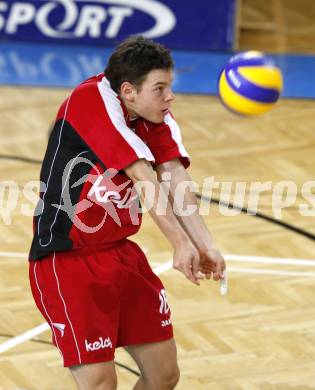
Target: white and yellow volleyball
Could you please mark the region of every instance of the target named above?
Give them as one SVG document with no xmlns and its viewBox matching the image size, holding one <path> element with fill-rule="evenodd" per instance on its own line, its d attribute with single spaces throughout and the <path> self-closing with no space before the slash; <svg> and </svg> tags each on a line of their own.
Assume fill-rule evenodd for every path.
<svg viewBox="0 0 315 390">
<path fill-rule="evenodd" d="M 218 84 L 218 94 L 224 106 L 235 113 L 246 116 L 254 116 L 263 114 L 272 108 L 279 98 L 283 87 L 283 80 L 281 72 L 272 59 L 261 52 L 255 51 L 249 51 L 233 56 L 220 73 Z"/>
</svg>

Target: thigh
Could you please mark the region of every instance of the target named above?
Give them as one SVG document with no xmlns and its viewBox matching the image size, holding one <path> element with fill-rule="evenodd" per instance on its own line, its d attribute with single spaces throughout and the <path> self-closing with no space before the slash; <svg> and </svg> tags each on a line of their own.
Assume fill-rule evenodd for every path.
<svg viewBox="0 0 315 390">
<path fill-rule="evenodd" d="M 125 347 L 125 349 L 133 358 L 136 362 L 140 370 L 143 377 L 152 381 L 157 381 L 164 377 L 171 377 L 178 373 L 177 352 L 176 346 L 174 338 L 160 342 L 129 346 Z"/>
<path fill-rule="evenodd" d="M 39 309 L 51 327 L 54 343 L 60 351 L 66 367 L 76 365 L 109 361 L 113 360 L 119 324 L 120 278 L 120 270 L 116 261 L 107 254 L 99 253 L 84 257 L 56 253 L 49 258 L 30 264 L 30 278 L 33 295 Z"/>
<path fill-rule="evenodd" d="M 80 390 L 102 388 L 107 390 L 116 389 L 117 385 L 117 378 L 114 364 L 113 360 L 109 362 L 106 362 L 90 364 L 84 364 L 70 367 L 71 374 L 72 374 Z"/>
</svg>

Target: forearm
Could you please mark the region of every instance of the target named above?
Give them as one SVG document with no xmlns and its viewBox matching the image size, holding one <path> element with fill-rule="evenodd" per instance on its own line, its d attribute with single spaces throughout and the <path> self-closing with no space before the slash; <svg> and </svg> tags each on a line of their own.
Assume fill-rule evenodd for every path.
<svg viewBox="0 0 315 390">
<path fill-rule="evenodd" d="M 174 214 L 172 206 L 164 190 L 160 185 L 152 168 L 145 160 L 139 160 L 125 170 L 127 174 L 134 183 L 140 197 L 143 205 L 148 208 L 150 215 L 155 222 L 174 248 L 189 239 L 189 238 L 184 228 L 180 223 Z M 163 203 L 165 207 L 162 214 L 159 210 L 159 204 Z"/>
<path fill-rule="evenodd" d="M 207 251 L 213 247 L 213 239 L 203 219 L 199 213 L 199 208 L 196 197 L 195 193 L 188 191 L 184 195 L 184 203 L 186 206 L 190 206 L 195 210 L 188 215 L 181 215 L 181 210 L 178 210 L 174 197 L 174 195 L 171 195 L 171 202 L 173 206 L 176 216 L 179 222 L 190 238 L 196 247 L 201 253 Z M 172 187 L 171 192 L 172 194 Z"/>
<path fill-rule="evenodd" d="M 169 183 L 170 201 L 173 207 L 174 212 L 178 221 L 196 247 L 201 253 L 213 248 L 213 240 L 203 219 L 199 213 L 199 208 L 196 196 L 192 188 L 190 177 L 182 165 L 177 163 L 175 161 L 158 168 L 158 178 L 163 184 L 163 173 L 168 172 L 170 177 Z"/>
</svg>

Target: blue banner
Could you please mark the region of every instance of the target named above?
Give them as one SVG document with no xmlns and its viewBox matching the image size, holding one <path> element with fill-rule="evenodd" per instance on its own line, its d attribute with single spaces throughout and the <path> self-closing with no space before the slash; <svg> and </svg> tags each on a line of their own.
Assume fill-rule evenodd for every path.
<svg viewBox="0 0 315 390">
<path fill-rule="evenodd" d="M 70 0 L 30 0 L 18 1 L 11 0 L 7 1 L 0 1 L 0 40 L 19 41 L 23 40 L 62 43 L 74 43 L 94 45 L 111 46 L 132 34 L 139 34 L 158 41 L 173 49 L 222 50 L 228 50 L 233 47 L 236 0 L 198 0 L 194 2 L 190 0 Z"/>
<path fill-rule="evenodd" d="M 72 88 L 92 75 L 102 72 L 112 51 L 110 48 L 90 47 L 77 45 L 69 47 L 65 51 L 65 46 L 59 44 L 41 45 L 30 43 L 2 43 L 0 53 L 0 85 L 11 85 L 51 87 L 63 87 Z M 174 92 L 181 93 L 216 94 L 218 78 L 222 68 L 228 61 L 232 53 L 197 51 L 192 52 L 180 50 L 172 50 L 176 66 L 173 85 Z M 281 69 L 284 79 L 283 97 L 302 98 L 315 98 L 315 56 L 305 55 L 272 55 L 273 59 Z"/>
</svg>

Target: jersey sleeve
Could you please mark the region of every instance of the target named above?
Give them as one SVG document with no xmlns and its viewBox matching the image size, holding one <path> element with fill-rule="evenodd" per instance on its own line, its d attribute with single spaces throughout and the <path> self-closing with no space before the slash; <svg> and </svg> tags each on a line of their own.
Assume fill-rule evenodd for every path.
<svg viewBox="0 0 315 390">
<path fill-rule="evenodd" d="M 179 159 L 185 168 L 188 168 L 190 164 L 190 159 L 188 154 L 182 142 L 182 138 L 180 129 L 177 123 L 173 117 L 169 112 L 164 118 L 164 122 L 160 125 L 155 126 L 152 130 L 150 130 L 147 143 L 154 157 L 155 161 L 154 165 L 158 165 L 176 158 L 180 158 Z"/>
<path fill-rule="evenodd" d="M 76 89 L 65 103 L 58 115 L 60 116 L 71 125 L 85 143 L 102 163 L 107 168 L 113 168 L 119 171 L 125 168 L 132 163 L 139 159 L 145 159 L 154 163 L 154 158 L 149 148 L 127 125 L 121 103 L 117 95 L 111 88 L 107 79 L 104 77 L 100 80 L 89 80 Z"/>
</svg>

